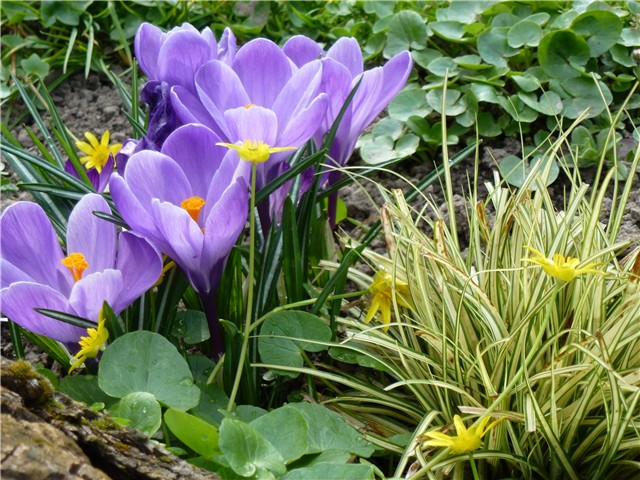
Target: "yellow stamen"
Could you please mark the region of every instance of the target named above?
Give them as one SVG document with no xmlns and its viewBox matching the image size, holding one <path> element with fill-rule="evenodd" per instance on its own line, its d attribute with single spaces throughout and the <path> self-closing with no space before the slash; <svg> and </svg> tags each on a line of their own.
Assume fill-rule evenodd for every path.
<svg viewBox="0 0 640 480">
<path fill-rule="evenodd" d="M 206 203 L 204 199 L 197 196 L 193 196 L 181 202 L 181 207 L 187 211 L 193 220 L 197 223 L 198 221 L 199 214 L 202 208 Z"/>
<path fill-rule="evenodd" d="M 246 109 L 248 109 L 252 107 L 256 106 L 255 104 L 251 103 L 248 104 L 243 107 Z"/>
<path fill-rule="evenodd" d="M 71 273 L 73 277 L 75 282 L 79 281 L 82 277 L 84 271 L 88 268 L 88 264 L 83 254 L 75 252 L 69 255 L 61 260 L 61 263 L 68 268 Z"/>
<path fill-rule="evenodd" d="M 267 144 L 261 141 L 247 140 L 240 144 L 241 145 L 229 143 L 215 143 L 219 146 L 224 146 L 230 149 L 237 151 L 239 156 L 243 160 L 255 163 L 262 163 L 268 160 L 271 154 L 274 153 L 292 150 L 296 150 L 296 147 L 271 147 Z"/>
</svg>

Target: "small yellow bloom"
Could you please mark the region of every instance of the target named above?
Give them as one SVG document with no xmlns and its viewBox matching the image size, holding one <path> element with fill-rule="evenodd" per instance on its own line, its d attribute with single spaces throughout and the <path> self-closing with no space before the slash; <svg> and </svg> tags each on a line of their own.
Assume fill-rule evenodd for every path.
<svg viewBox="0 0 640 480">
<path fill-rule="evenodd" d="M 542 253 L 532 247 L 526 246 L 536 256 L 532 258 L 525 258 L 522 260 L 540 265 L 547 274 L 561 281 L 568 282 L 572 280 L 578 275 L 586 273 L 600 274 L 604 274 L 605 272 L 591 268 L 599 264 L 595 263 L 589 263 L 577 269 L 580 262 L 579 259 L 572 257 L 566 257 L 560 254 L 554 254 L 552 259 L 548 258 Z"/>
<path fill-rule="evenodd" d="M 374 317 L 379 310 L 384 326 L 383 331 L 387 332 L 391 319 L 391 313 L 394 289 L 396 294 L 396 300 L 400 306 L 407 307 L 411 306 L 409 302 L 410 294 L 408 284 L 393 278 L 389 273 L 380 270 L 374 277 L 374 281 L 368 291 L 373 294 L 373 299 L 364 323 L 369 323 Z"/>
<path fill-rule="evenodd" d="M 87 328 L 88 337 L 81 337 L 79 344 L 81 348 L 79 352 L 76 354 L 68 373 L 70 374 L 73 370 L 81 366 L 89 358 L 95 357 L 99 352 L 105 348 L 105 344 L 110 336 L 105 326 L 105 320 L 101 311 L 97 328 Z"/>
<path fill-rule="evenodd" d="M 296 149 L 296 147 L 271 147 L 267 144 L 261 141 L 255 141 L 247 140 L 239 144 L 225 143 L 221 142 L 215 144 L 219 146 L 224 146 L 230 149 L 237 151 L 239 156 L 242 160 L 248 161 L 252 163 L 262 163 L 268 160 L 272 153 L 287 151 Z"/>
<path fill-rule="evenodd" d="M 463 423 L 459 415 L 454 415 L 454 423 L 456 430 L 456 436 L 449 436 L 437 430 L 425 433 L 425 436 L 431 438 L 424 443 L 425 446 L 438 447 L 448 447 L 453 454 L 459 454 L 472 452 L 481 446 L 483 436 L 492 428 L 505 418 L 501 418 L 493 422 L 488 427 L 487 424 L 490 419 L 489 415 L 484 417 L 475 425 L 467 429 Z"/>
<path fill-rule="evenodd" d="M 75 144 L 78 149 L 87 155 L 79 158 L 80 162 L 84 165 L 87 170 L 94 167 L 99 174 L 107 162 L 110 154 L 115 155 L 121 148 L 123 144 L 115 144 L 109 147 L 110 134 L 108 130 L 104 132 L 104 133 L 99 143 L 96 136 L 89 132 L 83 134 L 89 143 L 82 141 L 76 141 Z"/>
</svg>

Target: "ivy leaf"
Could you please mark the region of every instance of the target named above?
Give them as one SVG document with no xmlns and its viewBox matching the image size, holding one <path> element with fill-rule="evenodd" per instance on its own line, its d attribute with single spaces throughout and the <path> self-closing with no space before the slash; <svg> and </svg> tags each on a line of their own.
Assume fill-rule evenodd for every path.
<svg viewBox="0 0 640 480">
<path fill-rule="evenodd" d="M 384 56 L 388 58 L 404 50 L 413 49 L 419 50 L 424 48 L 427 40 L 427 30 L 424 19 L 417 12 L 409 10 L 403 10 L 394 16 L 389 25 L 387 43 L 384 50 Z"/>
</svg>

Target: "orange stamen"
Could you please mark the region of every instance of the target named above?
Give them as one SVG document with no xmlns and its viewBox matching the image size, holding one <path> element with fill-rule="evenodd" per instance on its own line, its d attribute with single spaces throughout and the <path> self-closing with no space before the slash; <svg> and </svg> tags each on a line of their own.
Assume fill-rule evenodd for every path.
<svg viewBox="0 0 640 480">
<path fill-rule="evenodd" d="M 181 202 L 181 207 L 187 211 L 193 220 L 197 223 L 198 221 L 199 214 L 202 208 L 206 203 L 204 199 L 197 196 L 193 196 Z"/>
<path fill-rule="evenodd" d="M 84 271 L 88 268 L 88 264 L 83 254 L 74 252 L 69 255 L 61 260 L 61 263 L 68 268 L 71 273 L 73 277 L 75 282 L 79 281 L 82 277 Z"/>
</svg>

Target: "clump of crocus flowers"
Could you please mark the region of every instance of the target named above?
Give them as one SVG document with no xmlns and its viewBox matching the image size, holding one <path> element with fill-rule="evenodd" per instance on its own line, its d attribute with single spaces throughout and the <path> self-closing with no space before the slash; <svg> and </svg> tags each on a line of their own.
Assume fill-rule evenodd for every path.
<svg viewBox="0 0 640 480">
<path fill-rule="evenodd" d="M 98 316 L 105 301 L 117 315 L 160 280 L 163 270 L 162 254 L 181 269 L 202 301 L 214 339 L 214 351 L 221 352 L 222 344 L 217 326 L 216 293 L 229 253 L 245 228 L 249 212 L 249 196 L 288 170 L 292 152 L 320 146 L 353 88 L 360 85 L 343 118 L 325 161 L 343 166 L 354 149 L 357 138 L 403 87 L 413 66 L 409 52 L 401 52 L 383 66 L 365 72 L 360 48 L 354 39 L 341 39 L 326 52 L 310 38 L 294 37 L 282 48 L 267 39 L 256 39 L 237 49 L 234 33 L 226 28 L 219 41 L 208 27 L 200 32 L 188 23 L 167 32 L 145 22 L 138 30 L 135 40 L 136 59 L 148 79 L 140 99 L 149 106 L 148 128 L 142 139 L 129 139 L 122 145 L 111 145 L 109 130 L 99 139 L 91 133 L 84 134 L 87 141 L 78 141 L 79 160 L 97 192 L 109 191 L 128 228 L 119 234 L 115 225 L 92 213 L 96 211 L 110 216 L 111 210 L 103 197 L 93 194 L 83 197 L 69 218 L 65 253 L 44 211 L 34 203 L 23 202 L 8 208 L 2 215 L 2 281 L 0 292 L 3 313 L 24 328 L 70 345 L 81 340 L 78 361 L 91 357 L 108 337 Z M 257 206 L 264 230 L 278 220 L 291 180 L 271 194 L 267 202 Z M 82 328 L 47 317 L 35 309 L 56 310 L 99 323 L 86 337 Z M 386 295 L 379 291 L 376 297 L 386 323 L 390 314 Z M 322 174 L 320 189 L 336 180 L 336 174 Z M 313 176 L 306 172 L 300 190 L 308 189 Z M 68 162 L 65 170 L 78 177 L 76 167 Z"/>
</svg>

